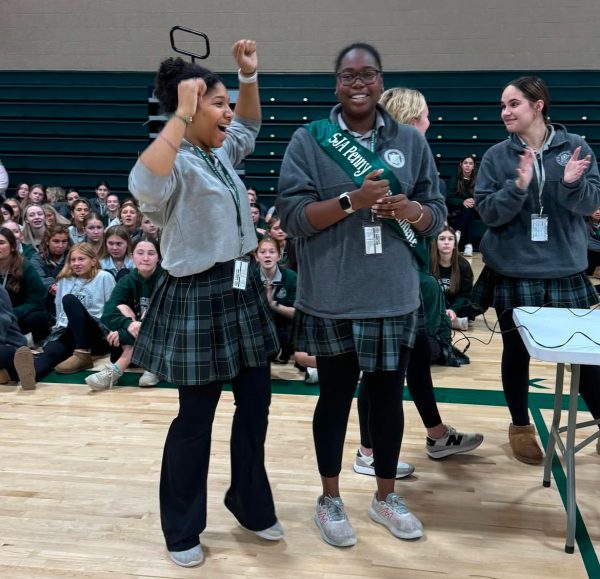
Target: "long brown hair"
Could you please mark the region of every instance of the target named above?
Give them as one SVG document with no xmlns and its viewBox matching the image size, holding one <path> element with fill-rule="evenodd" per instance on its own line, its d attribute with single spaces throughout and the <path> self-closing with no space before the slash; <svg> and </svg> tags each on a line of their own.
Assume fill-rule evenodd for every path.
<svg viewBox="0 0 600 579">
<path fill-rule="evenodd" d="M 77 251 L 92 259 L 95 262 L 90 271 L 87 277 L 88 280 L 94 279 L 101 268 L 95 251 L 91 244 L 85 242 L 84 242 L 73 245 L 70 249 L 67 255 L 63 269 L 59 273 L 56 278 L 57 281 L 64 278 L 74 277 L 78 277 L 72 269 L 70 260 L 73 253 Z"/>
<path fill-rule="evenodd" d="M 71 243 L 71 239 L 69 233 L 69 229 L 67 225 L 59 224 L 58 223 L 51 226 L 47 227 L 38 249 L 39 253 L 45 261 L 50 261 L 49 242 L 52 237 L 56 235 L 66 235 L 69 246 Z"/>
<path fill-rule="evenodd" d="M 451 272 L 449 293 L 454 294 L 458 292 L 460 285 L 460 273 L 459 264 L 458 245 L 455 230 L 449 226 L 445 226 L 437 235 L 432 242 L 430 246 L 430 272 L 439 282 L 440 276 L 440 263 L 438 247 L 438 236 L 447 231 L 453 235 L 455 243 L 451 257 Z"/>
<path fill-rule="evenodd" d="M 475 182 L 477 174 L 477 163 L 475 158 L 471 155 L 468 155 L 459 162 L 458 167 L 457 174 L 456 193 L 462 194 L 460 193 L 466 192 L 471 195 L 473 195 L 475 186 Z M 465 178 L 463 172 L 462 163 L 467 159 L 471 159 L 474 164 L 473 171 L 468 179 Z"/>
<path fill-rule="evenodd" d="M 15 293 L 19 293 L 21 286 L 21 282 L 23 275 L 24 258 L 19 252 L 15 235 L 11 230 L 5 227 L 0 227 L 0 235 L 4 236 L 8 242 L 10 247 L 10 252 L 11 258 L 9 267 L 6 273 L 8 276 L 6 287 Z"/>
</svg>

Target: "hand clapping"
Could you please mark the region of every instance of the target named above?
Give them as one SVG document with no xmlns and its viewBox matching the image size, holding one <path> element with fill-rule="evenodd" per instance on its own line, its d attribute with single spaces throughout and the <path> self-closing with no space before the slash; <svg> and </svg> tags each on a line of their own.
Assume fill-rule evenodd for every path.
<svg viewBox="0 0 600 579">
<path fill-rule="evenodd" d="M 565 168 L 563 178 L 564 183 L 573 183 L 579 180 L 590 166 L 591 160 L 591 156 L 586 154 L 586 157 L 580 160 L 579 156 L 581 152 L 581 146 L 576 148 Z"/>
</svg>

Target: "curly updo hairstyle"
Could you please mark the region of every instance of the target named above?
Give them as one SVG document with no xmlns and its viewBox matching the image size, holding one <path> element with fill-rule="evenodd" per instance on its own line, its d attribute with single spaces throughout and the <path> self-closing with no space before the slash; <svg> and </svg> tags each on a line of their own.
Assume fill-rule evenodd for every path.
<svg viewBox="0 0 600 579">
<path fill-rule="evenodd" d="M 184 80 L 194 78 L 202 78 L 206 84 L 208 92 L 217 84 L 223 82 L 219 76 L 207 69 L 193 63 L 185 61 L 180 58 L 173 58 L 172 57 L 163 61 L 160 66 L 155 79 L 155 86 L 154 93 L 159 102 L 162 111 L 167 114 L 174 113 L 178 105 L 178 84 Z"/>
</svg>

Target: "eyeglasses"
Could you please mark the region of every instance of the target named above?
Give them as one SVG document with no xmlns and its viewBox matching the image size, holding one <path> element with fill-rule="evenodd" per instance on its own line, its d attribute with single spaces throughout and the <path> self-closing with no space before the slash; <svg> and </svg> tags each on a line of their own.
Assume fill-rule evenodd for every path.
<svg viewBox="0 0 600 579">
<path fill-rule="evenodd" d="M 356 80 L 359 79 L 366 85 L 373 84 L 376 80 L 381 71 L 377 70 L 369 69 L 371 70 L 366 70 L 356 73 L 347 72 L 339 73 L 336 75 L 342 85 L 347 86 L 353 85 Z"/>
</svg>

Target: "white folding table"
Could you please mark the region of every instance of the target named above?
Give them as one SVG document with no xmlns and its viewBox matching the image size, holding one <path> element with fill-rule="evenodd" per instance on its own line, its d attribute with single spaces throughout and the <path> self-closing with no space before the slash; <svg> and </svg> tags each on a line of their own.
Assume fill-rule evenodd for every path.
<svg viewBox="0 0 600 579">
<path fill-rule="evenodd" d="M 600 436 L 600 431 L 595 432 L 577 445 L 575 443 L 575 429 L 597 425 L 600 421 L 594 420 L 577 423 L 577 412 L 580 370 L 580 365 L 600 365 L 600 310 L 522 307 L 513 309 L 513 319 L 531 357 L 541 361 L 551 362 L 557 364 L 554 410 L 544 462 L 543 486 L 549 487 L 552 461 L 557 445 L 565 460 L 567 487 L 567 535 L 565 549 L 566 553 L 574 553 L 576 518 L 576 497 L 575 454 Z M 567 426 L 560 427 L 561 407 L 565 364 L 571 364 L 571 375 Z M 564 444 L 560 435 L 566 431 L 566 440 Z"/>
</svg>

